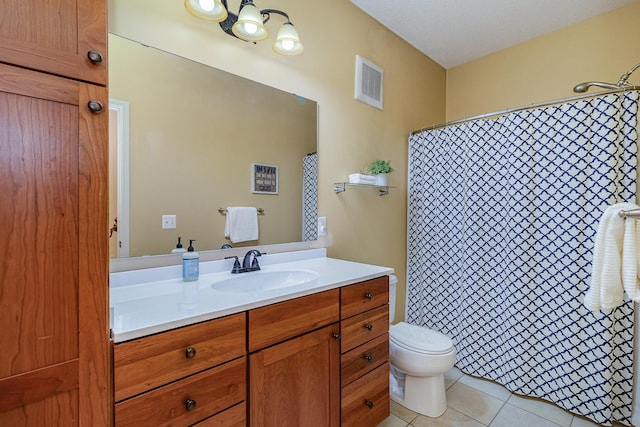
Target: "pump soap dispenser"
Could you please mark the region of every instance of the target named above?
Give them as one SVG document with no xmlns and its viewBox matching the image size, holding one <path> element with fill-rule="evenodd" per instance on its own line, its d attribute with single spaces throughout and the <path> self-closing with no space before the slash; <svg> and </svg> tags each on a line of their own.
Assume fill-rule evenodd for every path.
<svg viewBox="0 0 640 427">
<path fill-rule="evenodd" d="M 184 249 L 182 244 L 181 243 L 181 237 L 178 237 L 178 241 L 175 248 L 172 251 L 172 253 L 182 253 L 186 252 L 186 249 Z"/>
<path fill-rule="evenodd" d="M 187 250 L 183 255 L 182 268 L 183 266 L 183 281 L 193 281 L 198 280 L 199 276 L 199 255 L 197 251 L 196 253 L 192 244 L 196 240 L 189 240 L 189 246 Z"/>
</svg>

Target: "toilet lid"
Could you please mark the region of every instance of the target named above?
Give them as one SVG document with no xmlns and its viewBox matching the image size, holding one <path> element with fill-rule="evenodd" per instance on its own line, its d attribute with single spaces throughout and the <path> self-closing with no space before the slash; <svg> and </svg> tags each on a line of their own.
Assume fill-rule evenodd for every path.
<svg viewBox="0 0 640 427">
<path fill-rule="evenodd" d="M 389 333 L 390 339 L 395 344 L 412 351 L 427 354 L 443 354 L 451 352 L 454 348 L 452 340 L 448 337 L 441 333 L 427 328 L 402 322 L 390 327 Z"/>
</svg>

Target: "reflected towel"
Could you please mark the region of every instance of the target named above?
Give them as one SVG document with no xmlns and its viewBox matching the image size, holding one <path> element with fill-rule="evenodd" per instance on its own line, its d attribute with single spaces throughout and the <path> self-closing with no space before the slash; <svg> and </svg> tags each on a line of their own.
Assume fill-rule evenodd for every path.
<svg viewBox="0 0 640 427">
<path fill-rule="evenodd" d="M 353 174 L 349 174 L 349 183 L 356 184 L 375 184 L 376 179 L 374 176 L 357 173 Z"/>
<path fill-rule="evenodd" d="M 231 242 L 235 243 L 247 241 L 258 240 L 259 234 L 258 226 L 257 209 L 254 207 L 228 207 L 227 210 L 225 228 L 225 237 L 229 237 Z"/>
<path fill-rule="evenodd" d="M 595 241 L 590 287 L 585 296 L 584 305 L 592 311 L 613 308 L 622 304 L 624 290 L 633 301 L 640 301 L 640 288 L 638 284 L 638 264 L 640 252 L 638 221 L 630 218 L 625 220 L 619 216 L 620 211 L 625 210 L 638 209 L 637 205 L 630 203 L 621 203 L 608 207 L 603 214 L 599 223 Z"/>
</svg>

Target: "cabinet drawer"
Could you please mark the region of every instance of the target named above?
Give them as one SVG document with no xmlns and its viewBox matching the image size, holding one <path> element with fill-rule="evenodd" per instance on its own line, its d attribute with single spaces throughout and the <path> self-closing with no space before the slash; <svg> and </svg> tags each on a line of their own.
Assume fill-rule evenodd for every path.
<svg viewBox="0 0 640 427">
<path fill-rule="evenodd" d="M 376 426 L 390 416 L 389 376 L 389 364 L 386 363 L 366 375 L 348 385 L 342 389 L 342 427 Z"/>
<path fill-rule="evenodd" d="M 315 294 L 251 310 L 248 314 L 249 344 L 249 351 L 252 352 L 318 328 L 339 321 L 339 288 Z"/>
<path fill-rule="evenodd" d="M 374 279 L 341 288 L 340 302 L 341 306 L 341 318 L 343 319 L 363 312 L 379 306 L 386 305 L 389 303 L 389 276 L 385 276 Z"/>
<path fill-rule="evenodd" d="M 389 361 L 389 348 L 388 333 L 385 334 L 347 352 L 341 356 L 341 386 L 343 387 L 376 368 Z"/>
<path fill-rule="evenodd" d="M 246 406 L 245 402 L 243 402 L 218 414 L 204 420 L 194 425 L 194 427 L 246 427 Z"/>
<path fill-rule="evenodd" d="M 370 340 L 388 332 L 389 324 L 389 309 L 388 304 L 341 321 L 341 353 L 344 353 L 356 347 L 361 345 Z"/>
<path fill-rule="evenodd" d="M 246 354 L 245 347 L 245 313 L 225 317 L 116 345 L 114 351 L 114 378 L 115 400 L 119 401 L 186 376 L 206 369 Z"/>
<path fill-rule="evenodd" d="M 162 387 L 119 403 L 115 404 L 115 419 L 117 427 L 149 425 L 156 426 L 193 424 L 244 400 L 246 393 L 246 356 Z"/>
</svg>

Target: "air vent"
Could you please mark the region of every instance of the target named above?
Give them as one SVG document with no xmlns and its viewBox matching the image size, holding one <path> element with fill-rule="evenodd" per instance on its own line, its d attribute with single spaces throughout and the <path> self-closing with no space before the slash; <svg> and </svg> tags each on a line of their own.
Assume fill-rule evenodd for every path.
<svg viewBox="0 0 640 427">
<path fill-rule="evenodd" d="M 381 110 L 383 109 L 383 76 L 384 72 L 382 68 L 365 59 L 358 55 L 356 56 L 355 98 L 361 101 Z"/>
</svg>

